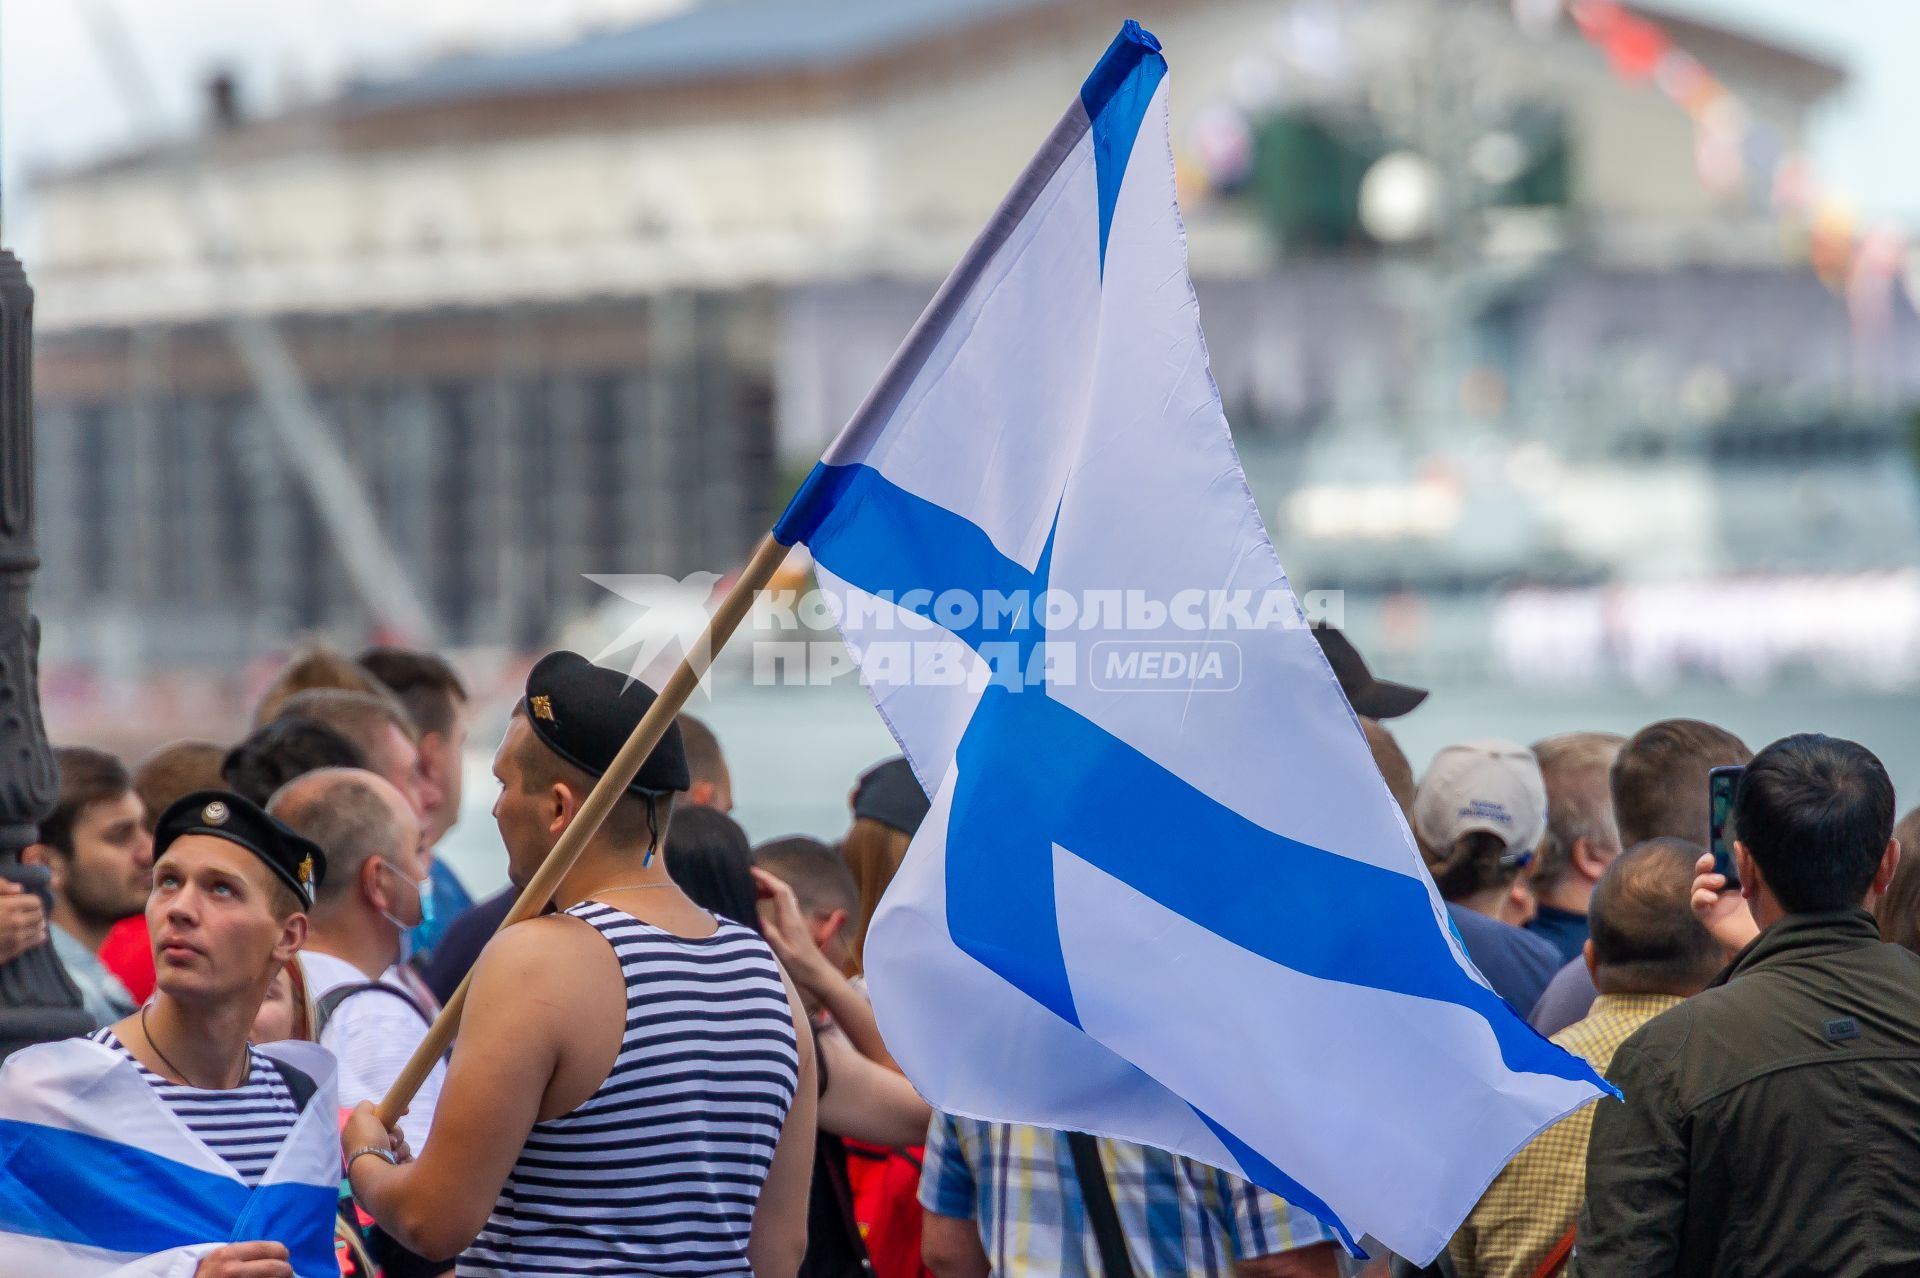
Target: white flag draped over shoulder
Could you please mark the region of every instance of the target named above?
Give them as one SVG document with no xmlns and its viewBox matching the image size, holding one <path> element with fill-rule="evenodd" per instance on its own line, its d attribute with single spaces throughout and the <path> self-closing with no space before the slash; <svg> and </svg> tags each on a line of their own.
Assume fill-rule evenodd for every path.
<svg viewBox="0 0 1920 1278">
<path fill-rule="evenodd" d="M 341 1172 L 334 1061 L 322 1048 L 299 1042 L 269 1044 L 259 1050 L 311 1077 L 317 1088 L 257 1186 L 249 1188 L 235 1171 L 180 1123 L 128 1061 L 106 1046 L 77 1038 L 22 1049 L 0 1067 L 0 1274 L 95 1278 L 189 1278 L 205 1255 L 229 1241 L 279 1241 L 287 1246 L 297 1278 L 332 1278 L 339 1273 L 332 1246 Z"/>
<path fill-rule="evenodd" d="M 807 543 L 871 693 L 933 803 L 865 942 L 871 992 L 890 1047 L 926 1098 L 951 1113 L 1091 1131 L 1177 1151 L 1239 1174 L 1317 1212 L 1350 1241 L 1369 1232 L 1409 1258 L 1431 1259 L 1509 1156 L 1541 1128 L 1604 1091 L 1587 1066 L 1530 1032 L 1473 971 L 1289 587 L 1246 487 L 1210 371 L 1187 268 L 1167 134 L 1165 63 L 1154 38 L 1130 22 L 775 529 L 782 543 Z"/>
</svg>

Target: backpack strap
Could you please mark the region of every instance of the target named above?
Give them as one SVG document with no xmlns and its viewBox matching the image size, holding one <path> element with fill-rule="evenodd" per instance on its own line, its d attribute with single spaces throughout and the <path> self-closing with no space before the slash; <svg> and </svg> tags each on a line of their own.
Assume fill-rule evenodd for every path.
<svg viewBox="0 0 1920 1278">
<path fill-rule="evenodd" d="M 272 1056 L 264 1056 L 279 1074 L 291 1097 L 298 1112 L 304 1113 L 309 1103 L 317 1091 L 317 1082 L 304 1072 Z"/>
<path fill-rule="evenodd" d="M 343 984 L 330 990 L 315 1002 L 315 1016 L 314 1035 L 316 1042 L 339 1006 L 354 995 L 370 992 L 380 992 L 401 999 L 430 1026 L 433 1018 L 404 990 L 382 981 L 374 980 Z"/>
<path fill-rule="evenodd" d="M 1100 1160 L 1096 1138 L 1080 1131 L 1066 1134 L 1089 1223 L 1094 1233 L 1100 1256 L 1103 1278 L 1135 1278 L 1135 1273 L 1111 1193 L 1111 1189 Z"/>
</svg>

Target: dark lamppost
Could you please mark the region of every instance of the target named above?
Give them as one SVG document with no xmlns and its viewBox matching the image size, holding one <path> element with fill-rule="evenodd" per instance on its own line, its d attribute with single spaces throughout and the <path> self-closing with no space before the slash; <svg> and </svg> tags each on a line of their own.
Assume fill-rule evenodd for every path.
<svg viewBox="0 0 1920 1278">
<path fill-rule="evenodd" d="M 37 681 L 39 624 L 29 608 L 28 589 L 39 563 L 34 537 L 33 504 L 34 485 L 31 375 L 33 294 L 21 265 L 10 251 L 0 250 L 0 874 L 45 893 L 46 871 L 20 863 L 19 851 L 38 838 L 38 824 L 57 799 L 58 774 L 40 714 Z M 77 991 L 47 941 L 0 966 L 0 1057 L 31 1043 L 85 1034 L 93 1027 Z"/>
</svg>

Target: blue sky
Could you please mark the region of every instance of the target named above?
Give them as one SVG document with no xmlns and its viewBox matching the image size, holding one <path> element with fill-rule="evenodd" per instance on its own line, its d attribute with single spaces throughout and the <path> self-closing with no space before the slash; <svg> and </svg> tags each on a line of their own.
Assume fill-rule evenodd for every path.
<svg viewBox="0 0 1920 1278">
<path fill-rule="evenodd" d="M 615 22 L 677 6 L 686 0 L 271 0 L 7 0 L 0 7 L 0 174 L 11 188 L 32 167 L 73 162 L 160 129 L 178 129 L 199 112 L 198 83 L 208 67 L 224 61 L 238 66 L 255 102 L 301 84 L 314 93 L 352 69 L 391 70 L 455 41 L 553 38 L 585 24 Z M 1663 7 L 1807 45 L 1847 65 L 1853 81 L 1817 122 L 1815 160 L 1832 187 L 1850 196 L 1865 216 L 1920 228 L 1920 166 L 1911 161 L 1910 130 L 1920 119 L 1920 76 L 1911 73 L 1911 53 L 1920 47 L 1920 0 L 1653 0 Z M 83 15 L 100 6 L 121 17 L 167 100 L 164 120 L 136 120 L 110 88 Z M 10 191 L 5 201 L 10 215 L 19 209 Z"/>
<path fill-rule="evenodd" d="M 1814 141 L 1816 163 L 1831 185 L 1857 202 L 1863 214 L 1920 229 L 1920 165 L 1915 162 L 1914 129 L 1920 122 L 1920 76 L 1914 73 L 1913 58 L 1920 45 L 1920 0 L 1659 0 L 1664 7 L 1806 46 L 1810 50 L 1833 58 L 1849 68 L 1850 83 L 1817 120 Z"/>
</svg>

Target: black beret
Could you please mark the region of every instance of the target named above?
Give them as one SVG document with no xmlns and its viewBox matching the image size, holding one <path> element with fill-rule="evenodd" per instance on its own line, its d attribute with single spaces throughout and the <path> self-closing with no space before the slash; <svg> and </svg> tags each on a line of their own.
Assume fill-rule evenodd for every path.
<svg viewBox="0 0 1920 1278">
<path fill-rule="evenodd" d="M 523 709 L 531 726 L 544 744 L 562 759 L 595 777 L 602 776 L 658 695 L 640 681 L 618 671 L 596 665 L 572 651 L 557 651 L 542 658 L 529 673 Z M 678 723 L 671 723 L 628 787 L 628 792 L 644 797 L 688 789 L 692 781 Z"/>
<path fill-rule="evenodd" d="M 1331 628 L 1323 622 L 1314 625 L 1312 631 L 1355 714 L 1379 720 L 1405 715 L 1422 703 L 1429 695 L 1427 690 L 1374 677 L 1361 655 L 1343 631 Z"/>
<path fill-rule="evenodd" d="M 905 757 L 896 757 L 874 766 L 860 776 L 853 799 L 854 816 L 870 818 L 910 836 L 915 834 L 931 805 Z"/>
<path fill-rule="evenodd" d="M 157 860 L 177 838 L 193 833 L 221 838 L 254 853 L 292 889 L 306 907 L 311 906 L 315 889 L 325 877 L 326 855 L 317 844 L 297 833 L 250 800 L 230 791 L 208 789 L 189 793 L 169 805 L 156 823 L 153 855 Z"/>
</svg>

